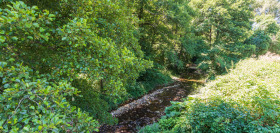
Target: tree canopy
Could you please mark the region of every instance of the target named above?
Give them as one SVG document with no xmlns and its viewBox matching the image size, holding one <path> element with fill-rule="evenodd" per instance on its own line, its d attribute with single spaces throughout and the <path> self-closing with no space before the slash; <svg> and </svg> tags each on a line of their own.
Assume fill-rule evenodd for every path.
<svg viewBox="0 0 280 133">
<path fill-rule="evenodd" d="M 99 124 L 113 124 L 118 121 L 110 115 L 109 111 L 128 99 L 136 98 L 146 93 L 157 85 L 169 82 L 170 78 L 167 72 L 180 73 L 186 70 L 189 64 L 197 64 L 199 68 L 210 74 L 210 78 L 220 74 L 225 73 L 227 69 L 240 60 L 253 55 L 260 55 L 269 50 L 276 52 L 280 50 L 278 21 L 279 13 L 279 2 L 275 0 L 266 1 L 262 0 L 140 0 L 23 0 L 2 0 L 0 6 L 0 131 L 9 132 L 59 132 L 63 131 L 72 132 L 94 131 L 98 130 Z"/>
</svg>

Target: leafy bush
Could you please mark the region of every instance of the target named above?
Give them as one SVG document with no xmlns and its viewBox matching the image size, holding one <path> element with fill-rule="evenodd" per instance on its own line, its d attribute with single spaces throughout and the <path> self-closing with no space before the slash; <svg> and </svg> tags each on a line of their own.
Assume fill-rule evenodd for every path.
<svg viewBox="0 0 280 133">
<path fill-rule="evenodd" d="M 271 39 L 268 34 L 267 35 L 264 31 L 258 30 L 259 31 L 255 31 L 255 33 L 249 38 L 245 41 L 246 44 L 255 45 L 256 47 L 255 55 L 256 54 L 258 56 L 266 53 L 267 52 L 269 47 L 271 43 Z"/>
<path fill-rule="evenodd" d="M 198 57 L 199 68 L 203 70 L 207 71 L 211 74 L 222 74 L 227 72 L 227 69 L 230 69 L 236 63 L 240 60 L 245 58 L 250 57 L 254 54 L 258 56 L 264 54 L 268 51 L 271 46 L 271 50 L 273 46 L 275 49 L 274 51 L 277 51 L 277 46 L 278 48 L 277 42 L 273 45 L 270 36 L 263 31 L 261 30 L 257 30 L 248 38 L 243 42 L 245 43 L 225 44 L 215 45 L 214 47 L 205 52 L 199 56 Z"/>
<path fill-rule="evenodd" d="M 29 67 L 34 72 L 40 72 L 40 74 L 46 74 L 53 83 L 58 83 L 63 80 L 77 88 L 84 97 L 74 97 L 75 101 L 70 102 L 71 104 L 80 107 L 83 111 L 88 111 L 91 115 L 102 123 L 109 123 L 111 124 L 117 122 L 107 112 L 110 108 L 110 104 L 115 104 L 120 97 L 126 94 L 125 87 L 128 81 L 134 81 L 138 77 L 140 72 L 151 66 L 151 62 L 140 58 L 143 56 L 136 39 L 133 34 L 133 24 L 122 22 L 129 20 L 121 13 L 127 13 L 129 9 L 119 10 L 119 3 L 95 1 L 99 3 L 93 10 L 91 6 L 96 4 L 87 0 L 83 1 L 74 1 L 73 11 L 70 6 L 61 1 L 60 6 L 65 6 L 61 12 L 59 11 L 53 14 L 48 10 L 41 10 L 36 6 L 29 7 L 24 3 L 20 1 L 10 3 L 0 10 L 0 61 L 11 61 L 11 65 L 22 64 Z M 99 16 L 110 14 L 111 10 L 117 10 L 122 19 L 118 23 L 111 18 L 119 18 L 107 16 L 108 22 L 103 18 L 99 18 Z M 77 81 L 81 74 L 88 80 L 87 86 Z M 72 13 L 69 18 L 61 17 L 64 8 Z M 97 11 L 109 8 L 110 5 L 110 11 L 96 15 Z M 30 0 L 28 4 L 32 5 L 35 1 Z M 84 10 L 89 10 L 87 14 L 83 13 Z M 37 2 L 44 5 L 42 8 L 46 7 L 43 2 Z M 117 31 L 116 25 L 119 26 Z M 72 100 L 72 97 L 67 100 Z"/>
<path fill-rule="evenodd" d="M 280 28 L 274 15 L 268 13 L 264 13 L 255 17 L 255 21 L 256 23 L 254 25 L 255 32 L 249 39 L 249 41 L 253 44 L 261 46 L 260 49 L 260 50 L 265 48 L 266 50 L 268 45 L 270 51 L 275 53 L 279 53 L 280 48 L 279 39 L 279 30 Z M 270 3 L 274 6 L 276 5 L 272 3 Z"/>
<path fill-rule="evenodd" d="M 74 87 L 78 89 L 79 92 L 80 90 L 79 96 L 68 97 L 68 101 L 70 101 L 71 105 L 72 105 L 76 106 L 89 113 L 91 117 L 92 117 L 97 120 L 101 124 L 116 124 L 117 122 L 116 118 L 113 118 L 111 114 L 109 113 L 110 109 L 108 102 L 103 99 L 102 100 L 101 93 L 96 89 L 95 89 L 89 81 L 83 78 L 79 78 L 81 79 L 76 79 L 70 84 Z"/>
<path fill-rule="evenodd" d="M 141 129 L 140 132 L 148 132 L 152 131 L 163 132 L 280 132 L 280 97 L 280 80 L 279 82 L 280 74 L 280 57 L 268 57 L 262 56 L 259 60 L 253 59 L 249 59 L 239 62 L 236 68 L 226 75 L 217 77 L 217 79 L 208 83 L 205 87 L 201 88 L 200 93 L 194 95 L 189 97 L 183 102 L 176 102 L 170 107 L 166 108 L 166 115 L 156 124 Z"/>
<path fill-rule="evenodd" d="M 5 62 L 0 62 L 0 125 L 0 132 L 59 132 L 61 131 L 74 132 L 97 131 L 99 126 L 97 121 L 93 120 L 93 118 L 89 116 L 89 114 L 81 111 L 80 109 L 70 105 L 65 98 L 66 96 L 70 97 L 78 94 L 77 88 L 72 87 L 70 83 L 64 80 L 57 82 L 52 82 L 50 75 L 43 75 L 33 71 L 30 68 L 17 64 L 13 66 L 9 65 Z"/>
<path fill-rule="evenodd" d="M 163 133 L 162 129 L 161 131 L 159 125 L 160 124 L 156 123 L 148 126 L 143 127 L 139 132 L 140 133 L 155 133 L 159 132 Z"/>
<path fill-rule="evenodd" d="M 161 85 L 166 84 L 171 82 L 172 80 L 169 75 L 163 73 L 156 69 L 149 69 L 145 71 L 147 72 L 142 73 L 142 75 L 138 78 L 136 83 L 131 85 L 128 88 L 127 86 L 127 91 L 130 96 L 130 97 L 135 98 L 139 97 L 147 93 L 153 89 L 158 85 Z"/>
<path fill-rule="evenodd" d="M 238 61 L 247 57 L 249 57 L 255 53 L 256 46 L 254 45 L 245 44 L 241 43 L 236 43 L 238 44 L 234 44 L 226 45 L 228 44 L 221 45 L 217 45 L 215 46 L 211 49 L 205 52 L 198 57 L 198 61 L 199 65 L 198 67 L 205 71 L 208 71 L 211 76 L 214 75 L 222 74 L 227 72 L 227 68 L 228 69 L 232 68 L 234 64 L 238 62 Z"/>
<path fill-rule="evenodd" d="M 55 19 L 55 15 L 46 10 L 42 13 L 39 12 L 37 6 L 29 7 L 22 2 L 15 2 L 9 9 L 5 9 L 2 13 L 0 42 L 2 43 L 2 49 L 5 59 L 14 58 L 19 62 L 23 62 L 31 68 L 42 73 L 49 73 L 58 78 L 73 78 L 77 77 L 77 74 L 84 73 L 90 80 L 104 80 L 104 94 L 112 95 L 110 94 L 116 95 L 120 92 L 127 80 L 136 78 L 139 74 L 139 71 L 143 71 L 145 67 L 150 66 L 150 62 L 141 59 L 137 57 L 127 47 L 115 47 L 115 43 L 108 39 L 103 38 L 97 35 L 90 26 L 97 26 L 88 22 L 87 18 L 75 18 L 71 20 L 65 26 L 54 28 L 55 24 L 51 22 Z M 126 69 L 130 68 L 130 72 Z"/>
<path fill-rule="evenodd" d="M 269 48 L 269 51 L 275 53 L 280 54 L 280 32 L 277 33 L 277 34 L 272 37 L 272 42 Z"/>
</svg>

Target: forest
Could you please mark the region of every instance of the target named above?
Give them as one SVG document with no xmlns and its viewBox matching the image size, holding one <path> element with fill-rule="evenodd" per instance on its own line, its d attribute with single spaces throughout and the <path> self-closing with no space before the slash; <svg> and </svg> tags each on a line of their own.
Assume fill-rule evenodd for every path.
<svg viewBox="0 0 280 133">
<path fill-rule="evenodd" d="M 141 128 L 139 132 L 147 133 L 152 132 L 274 132 L 280 132 L 280 103 L 279 60 L 267 59 L 264 56 L 268 51 L 277 55 L 280 51 L 280 1 L 276 0 L 0 0 L 0 132 L 22 133 L 73 132 L 98 132 L 102 125 L 113 125 L 118 123 L 118 119 L 112 116 L 110 112 L 130 100 L 137 99 L 152 91 L 156 86 L 172 83 L 172 76 L 179 76 L 185 73 L 190 65 L 194 65 L 205 74 L 208 82 L 201 90 L 201 98 L 188 96 L 183 102 L 175 102 L 165 110 L 166 115 L 161 118 L 157 123 Z"/>
</svg>

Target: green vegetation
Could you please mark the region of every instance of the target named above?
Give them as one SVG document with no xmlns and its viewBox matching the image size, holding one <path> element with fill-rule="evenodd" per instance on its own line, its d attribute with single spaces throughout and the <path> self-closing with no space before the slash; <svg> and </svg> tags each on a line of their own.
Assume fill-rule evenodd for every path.
<svg viewBox="0 0 280 133">
<path fill-rule="evenodd" d="M 208 73 L 211 78 L 224 73 L 240 60 L 254 55 L 258 56 L 264 54 L 269 50 L 279 54 L 280 46 L 279 27 L 277 23 L 279 2 L 275 0 L 269 0 L 271 4 L 265 3 L 265 0 L 154 0 L 23 0 L 0 0 L 0 7 L 0 132 L 72 132 L 97 131 L 100 124 L 116 124 L 117 120 L 111 116 L 110 111 L 127 100 L 139 97 L 149 92 L 158 85 L 166 84 L 171 82 L 170 74 L 180 74 L 186 71 L 188 64 L 197 64 L 199 68 Z M 243 105 L 240 105 L 240 109 L 232 111 L 237 114 L 243 111 Z M 234 103 L 224 103 L 228 107 Z"/>
<path fill-rule="evenodd" d="M 48 75 L 39 74 L 38 72 L 33 72 L 30 68 L 17 64 L 15 66 L 11 66 L 4 62 L 0 62 L 1 91 L 0 100 L 0 110 L 1 114 L 0 127 L 1 132 L 48 132 L 71 131 L 80 132 L 97 130 L 98 122 L 94 120 L 90 117 L 88 113 L 83 112 L 75 107 L 70 105 L 66 100 L 65 96 L 73 96 L 78 94 L 78 90 L 70 85 L 70 83 L 65 80 L 62 80 L 56 83 L 51 81 L 51 77 Z"/>
<path fill-rule="evenodd" d="M 172 106 L 166 108 L 166 115 L 159 122 L 141 129 L 141 132 L 145 133 L 154 132 L 173 132 L 171 133 L 180 132 L 280 132 L 280 96 L 280 80 L 279 82 L 280 74 L 280 57 L 264 57 L 264 56 L 259 59 L 246 59 L 237 64 L 236 68 L 232 70 L 229 74 L 223 76 L 219 76 L 213 81 L 207 83 L 205 87 L 201 88 L 200 93 L 190 96 L 183 102 L 174 102 Z"/>
</svg>

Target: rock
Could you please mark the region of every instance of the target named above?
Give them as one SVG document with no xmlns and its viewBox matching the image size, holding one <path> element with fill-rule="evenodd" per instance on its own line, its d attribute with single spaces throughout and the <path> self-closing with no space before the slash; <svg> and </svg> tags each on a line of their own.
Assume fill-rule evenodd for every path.
<svg viewBox="0 0 280 133">
<path fill-rule="evenodd" d="M 162 89 L 157 90 L 150 94 L 146 95 L 141 98 L 130 103 L 122 106 L 123 107 L 119 107 L 117 110 L 112 111 L 111 113 L 113 117 L 117 117 L 132 109 L 137 108 L 135 107 L 139 108 L 143 106 L 146 106 L 152 103 L 155 99 L 156 101 L 155 96 L 169 89 L 175 88 L 180 86 L 180 84 L 175 84 L 175 85 L 162 88 Z"/>
</svg>

